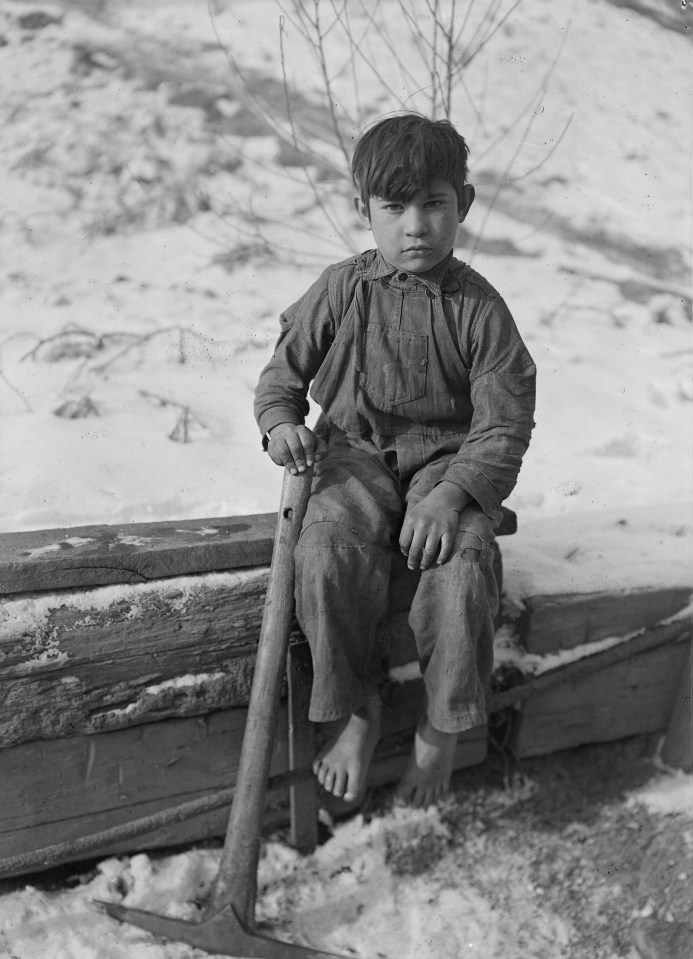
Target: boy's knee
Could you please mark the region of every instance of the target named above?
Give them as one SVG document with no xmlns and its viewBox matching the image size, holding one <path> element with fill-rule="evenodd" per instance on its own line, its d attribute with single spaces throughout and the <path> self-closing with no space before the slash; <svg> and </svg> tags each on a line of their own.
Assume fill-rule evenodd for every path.
<svg viewBox="0 0 693 959">
<path fill-rule="evenodd" d="M 481 558 L 481 550 L 469 547 L 466 547 L 461 552 L 461 556 L 464 561 L 470 562 L 479 563 Z"/>
<path fill-rule="evenodd" d="M 455 538 L 455 553 L 461 557 L 464 561 L 476 563 L 480 563 L 484 550 L 485 544 L 479 535 L 471 531 L 461 530 L 457 534 Z"/>
</svg>

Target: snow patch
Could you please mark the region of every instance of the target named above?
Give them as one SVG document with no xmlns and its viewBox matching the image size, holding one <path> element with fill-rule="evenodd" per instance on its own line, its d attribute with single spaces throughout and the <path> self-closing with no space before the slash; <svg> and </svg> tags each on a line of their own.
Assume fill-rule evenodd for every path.
<svg viewBox="0 0 693 959">
<path fill-rule="evenodd" d="M 120 584 L 88 590 L 9 600 L 0 607 L 0 640 L 13 638 L 19 635 L 32 636 L 41 634 L 46 628 L 52 614 L 58 610 L 80 612 L 87 614 L 83 619 L 76 622 L 75 626 L 92 624 L 95 620 L 91 614 L 108 610 L 120 606 L 127 608 L 126 616 L 133 619 L 141 615 L 144 603 L 154 596 L 168 603 L 172 610 L 183 611 L 193 597 L 203 589 L 212 591 L 246 585 L 261 584 L 268 574 L 266 568 L 259 567 L 240 570 L 181 577 L 138 584 Z"/>
<path fill-rule="evenodd" d="M 654 780 L 649 782 L 644 786 L 630 793 L 628 799 L 628 805 L 644 805 L 650 813 L 657 813 L 667 815 L 683 815 L 693 820 L 693 775 L 679 771 L 662 773 Z"/>
</svg>

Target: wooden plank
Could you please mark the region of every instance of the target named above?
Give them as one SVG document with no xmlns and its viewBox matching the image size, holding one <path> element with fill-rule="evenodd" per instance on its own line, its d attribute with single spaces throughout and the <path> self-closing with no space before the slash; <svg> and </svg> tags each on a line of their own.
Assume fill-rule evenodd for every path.
<svg viewBox="0 0 693 959">
<path fill-rule="evenodd" d="M 587 594 L 564 594 L 527 597 L 525 601 L 526 614 L 523 618 L 521 639 L 528 652 L 541 654 L 567 649 L 613 636 L 621 636 L 645 628 L 651 627 L 677 613 L 690 603 L 691 587 L 658 588 L 610 591 Z"/>
<path fill-rule="evenodd" d="M 586 743 L 611 741 L 634 735 L 659 731 L 666 728 L 673 699 L 688 652 L 685 641 L 659 646 L 590 673 L 584 674 L 559 686 L 531 695 L 524 703 L 513 724 L 510 748 L 519 757 L 543 755 Z"/>
<path fill-rule="evenodd" d="M 0 595 L 125 583 L 147 582 L 153 579 L 222 570 L 269 565 L 276 525 L 276 512 L 241 516 L 142 523 L 85 526 L 21 532 L 0 533 Z M 516 515 L 506 508 L 496 535 L 506 535 L 516 530 Z"/>
<path fill-rule="evenodd" d="M 172 720 L 94 736 L 79 736 L 12 747 L 0 751 L 0 806 L 3 810 L 0 826 L 0 859 L 58 842 L 69 841 L 234 784 L 246 714 L 245 708 L 218 712 L 204 718 Z M 205 838 L 223 832 L 228 810 L 221 810 L 208 815 L 126 843 L 97 850 L 93 855 Z M 287 717 L 283 708 L 272 763 L 272 775 L 288 768 Z M 268 797 L 268 806 L 275 807 L 281 799 L 286 820 L 287 789 Z"/>
<path fill-rule="evenodd" d="M 665 764 L 673 768 L 680 769 L 688 773 L 693 772 L 693 662 L 691 648 L 689 643 L 688 658 L 680 676 L 662 750 L 662 759 Z"/>
<path fill-rule="evenodd" d="M 112 525 L 86 526 L 0 534 L 0 595 L 125 583 L 147 582 L 156 579 L 195 573 L 267 565 L 270 561 L 276 521 L 276 512 L 235 517 Z"/>
<path fill-rule="evenodd" d="M 106 731 L 169 717 L 195 715 L 248 702 L 267 579 L 266 568 L 250 570 L 172 579 L 153 584 L 104 587 L 89 591 L 5 601 L 0 622 L 0 741 L 5 746 L 32 740 Z"/>
<path fill-rule="evenodd" d="M 124 584 L 77 591 L 6 599 L 0 607 L 0 743 L 5 746 L 33 740 L 108 731 L 165 718 L 191 716 L 248 702 L 268 574 L 264 566 L 253 569 L 192 577 L 178 577 L 147 584 Z M 417 652 L 405 609 L 392 613 L 380 628 L 379 638 L 392 666 L 416 660 Z M 417 578 L 404 565 L 397 574 L 409 581 Z"/>
<path fill-rule="evenodd" d="M 4 811 L 0 829 L 0 875 L 17 874 L 3 869 L 2 860 L 57 843 L 73 841 L 230 786 L 235 780 L 246 713 L 245 709 L 233 709 L 194 719 L 171 720 L 92 736 L 81 736 L 11 747 L 0 751 L 0 802 Z M 130 852 L 224 835 L 228 813 L 226 806 L 152 832 L 91 848 L 88 857 Z M 386 736 L 379 745 L 369 777 L 370 786 L 394 783 L 403 771 L 411 746 L 412 728 L 402 731 L 403 722 L 410 723 L 422 703 L 421 689 L 414 683 L 414 702 L 405 718 L 395 713 L 386 722 Z M 486 727 L 480 727 L 460 735 L 454 765 L 458 769 L 482 762 L 486 754 Z M 264 827 L 269 828 L 289 821 L 288 790 L 284 787 L 268 794 Z M 289 767 L 287 710 L 282 709 L 271 775 L 284 772 Z M 336 813 L 347 811 L 346 805 L 322 794 L 322 803 Z M 389 704 L 405 699 L 412 690 L 398 689 Z"/>
<path fill-rule="evenodd" d="M 312 677 L 310 650 L 306 642 L 291 644 L 288 656 L 288 666 L 289 768 L 295 770 L 311 766 L 316 754 L 315 725 L 309 721 L 308 716 Z M 317 845 L 318 831 L 317 781 L 313 777 L 289 788 L 291 844 L 302 853 L 311 853 Z"/>
</svg>

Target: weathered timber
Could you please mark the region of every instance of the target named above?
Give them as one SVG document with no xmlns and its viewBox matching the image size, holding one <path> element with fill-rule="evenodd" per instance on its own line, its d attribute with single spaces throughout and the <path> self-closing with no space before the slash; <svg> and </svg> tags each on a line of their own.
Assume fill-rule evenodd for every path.
<svg viewBox="0 0 693 959">
<path fill-rule="evenodd" d="M 266 568 L 194 577 L 182 577 L 151 584 L 128 585 L 4 601 L 0 613 L 0 741 L 4 746 L 39 739 L 110 730 L 159 719 L 195 715 L 248 702 L 267 579 Z"/>
<path fill-rule="evenodd" d="M 533 696 L 564 686 L 568 682 L 575 682 L 601 670 L 662 646 L 684 642 L 691 636 L 686 620 L 676 619 L 638 633 L 595 652 L 585 649 L 582 656 L 520 681 L 516 678 L 510 687 L 493 693 L 488 702 L 488 712 L 497 712 L 521 703 Z"/>
<path fill-rule="evenodd" d="M 536 688 L 523 704 L 514 719 L 510 748 L 519 757 L 543 755 L 586 743 L 612 741 L 634 735 L 661 731 L 666 728 L 677 687 L 688 656 L 687 632 L 684 624 L 684 632 L 668 643 L 663 643 L 590 671 L 576 671 L 572 679 L 567 666 L 563 683 L 543 690 Z"/>
<path fill-rule="evenodd" d="M 126 583 L 139 583 L 182 575 L 270 565 L 276 521 L 276 512 L 233 517 L 111 525 L 97 525 L 0 534 L 0 595 L 7 595 Z M 495 535 L 507 535 L 516 531 L 517 519 L 511 510 L 503 508 L 503 518 Z"/>
<path fill-rule="evenodd" d="M 159 837 L 169 845 L 182 840 L 163 834 L 164 829 L 222 809 L 227 810 L 233 799 L 234 787 L 228 787 L 206 794 L 199 798 L 185 801 L 175 806 L 167 806 L 160 810 L 75 839 L 58 842 L 8 857 L 0 858 L 0 877 L 25 874 L 32 871 L 42 870 L 66 862 L 77 862 L 105 848 L 114 849 L 118 847 L 127 852 L 132 840 L 144 836 Z M 309 767 L 299 771 L 280 773 L 269 778 L 268 793 L 303 782 L 314 775 Z M 272 822 L 276 814 L 273 808 L 266 810 L 265 823 Z"/>
<path fill-rule="evenodd" d="M 691 588 L 687 587 L 657 588 L 602 592 L 589 594 L 566 594 L 528 597 L 524 602 L 526 613 L 522 638 L 528 652 L 541 654 L 574 647 L 614 636 L 621 636 L 656 624 L 679 612 L 690 603 Z"/>
<path fill-rule="evenodd" d="M 680 769 L 688 773 L 693 772 L 693 659 L 690 645 L 687 661 L 682 671 L 672 705 L 672 709 L 662 750 L 662 759 L 664 763 L 671 767 Z"/>
<path fill-rule="evenodd" d="M 268 575 L 266 566 L 215 574 L 172 578 L 144 584 L 126 584 L 5 599 L 0 605 L 0 743 L 5 746 L 33 740 L 107 731 L 162 719 L 203 714 L 213 710 L 242 705 L 248 701 Z M 407 611 L 419 577 L 407 569 L 403 556 L 394 555 L 391 611 L 379 630 L 379 640 L 390 666 L 416 660 L 417 653 Z"/>
<path fill-rule="evenodd" d="M 192 719 L 174 719 L 101 734 L 30 743 L 0 750 L 0 803 L 4 811 L 0 832 L 0 876 L 19 874 L 41 866 L 43 848 L 48 847 L 47 864 L 202 840 L 224 834 L 246 715 L 245 709 L 234 709 Z M 417 681 L 385 689 L 382 736 L 368 777 L 369 786 L 384 785 L 399 779 L 409 754 L 414 727 L 423 703 L 423 683 Z M 314 780 L 304 767 L 298 770 L 292 783 L 288 747 L 288 716 L 282 711 L 265 821 L 267 828 L 290 821 L 305 847 L 309 836 L 308 815 L 314 818 L 315 806 L 291 813 L 288 801 L 291 786 L 314 789 Z M 486 727 L 480 727 L 460 735 L 453 768 L 460 769 L 483 762 L 487 752 Z M 352 808 L 320 792 L 319 801 L 337 814 Z M 194 815 L 175 818 L 174 807 L 191 804 Z M 146 830 L 137 829 L 136 819 L 150 817 Z M 56 843 L 68 847 L 55 850 Z"/>
<path fill-rule="evenodd" d="M 306 767 L 311 768 L 316 754 L 315 724 L 307 721 L 312 681 L 311 658 L 307 643 L 294 643 L 289 648 L 287 669 L 288 687 L 289 745 L 289 768 L 293 771 Z M 318 838 L 318 816 L 317 783 L 313 775 L 291 786 L 289 791 L 290 807 L 291 844 L 300 852 L 309 853 L 316 847 Z"/>
<path fill-rule="evenodd" d="M 182 575 L 266 565 L 270 562 L 276 522 L 276 512 L 245 516 L 132 524 L 87 526 L 0 534 L 0 595 L 125 583 L 138 583 Z"/>
<path fill-rule="evenodd" d="M 68 841 L 201 796 L 234 783 L 247 710 L 235 708 L 192 719 L 171 720 L 98 735 L 80 736 L 25 744 L 0 750 L 0 858 L 11 856 L 60 841 Z M 172 826 L 163 836 L 164 843 L 217 835 L 225 829 L 224 810 L 188 823 L 183 831 Z M 282 711 L 271 769 L 272 775 L 288 770 L 286 710 Z M 159 838 L 147 836 L 147 845 L 158 846 Z M 277 793 L 268 796 L 268 803 L 277 803 Z M 288 796 L 285 788 L 281 792 L 285 804 Z M 102 848 L 99 854 L 117 850 Z"/>
</svg>

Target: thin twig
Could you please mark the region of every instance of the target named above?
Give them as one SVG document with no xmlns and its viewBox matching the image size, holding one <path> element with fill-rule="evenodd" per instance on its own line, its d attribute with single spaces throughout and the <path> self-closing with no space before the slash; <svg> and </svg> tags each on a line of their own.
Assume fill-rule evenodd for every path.
<svg viewBox="0 0 693 959">
<path fill-rule="evenodd" d="M 296 126 L 294 122 L 289 93 L 284 46 L 284 27 L 282 18 L 280 19 L 279 35 L 280 39 L 280 58 L 286 103 L 287 114 L 293 145 L 298 155 L 305 176 L 317 203 L 328 223 L 348 248 L 353 248 L 349 238 L 344 232 L 325 203 L 305 160 L 305 145 L 299 144 Z"/>
<path fill-rule="evenodd" d="M 563 139 L 574 117 L 574 113 L 571 113 L 561 132 L 549 151 L 532 167 L 523 173 L 513 177 L 513 182 L 516 183 L 521 180 L 534 174 L 540 170 L 555 152 Z"/>
<path fill-rule="evenodd" d="M 202 343 L 206 345 L 208 338 L 205 336 L 187 327 L 182 327 L 178 325 L 173 326 L 165 327 L 137 337 L 135 341 L 130 343 L 119 352 L 93 368 L 94 372 L 101 374 L 110 366 L 116 362 L 133 349 L 138 347 L 142 347 L 157 337 L 167 334 L 174 333 L 178 333 L 180 338 L 181 331 L 197 339 Z"/>
<path fill-rule="evenodd" d="M 25 405 L 27 412 L 33 412 L 33 408 L 27 399 L 22 393 L 9 379 L 3 370 L 0 368 L 0 378 L 4 381 L 11 391 L 15 393 Z"/>
</svg>

